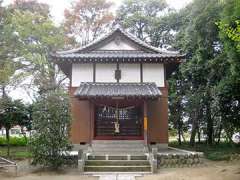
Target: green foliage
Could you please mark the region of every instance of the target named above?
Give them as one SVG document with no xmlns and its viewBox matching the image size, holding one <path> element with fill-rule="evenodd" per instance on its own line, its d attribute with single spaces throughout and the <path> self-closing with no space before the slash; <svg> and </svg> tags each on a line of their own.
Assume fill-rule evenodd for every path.
<svg viewBox="0 0 240 180">
<path fill-rule="evenodd" d="M 235 27 L 232 27 L 228 24 L 219 23 L 219 26 L 221 30 L 225 32 L 225 33 L 231 40 L 236 42 L 236 47 L 238 50 L 239 52 L 240 50 L 240 20 L 236 20 L 234 25 L 233 26 Z"/>
<path fill-rule="evenodd" d="M 6 130 L 6 137 L 8 148 L 8 154 L 9 156 L 10 149 L 10 145 L 9 143 L 10 139 L 9 132 L 12 127 L 16 125 L 25 125 L 25 119 L 28 119 L 28 117 L 25 105 L 19 100 L 13 100 L 7 97 L 3 97 L 0 102 L 0 127 L 4 127 Z"/>
<path fill-rule="evenodd" d="M 169 13 L 168 16 L 163 16 L 163 14 L 166 14 L 166 11 L 170 11 L 165 0 L 125 0 L 118 10 L 117 13 L 117 18 L 120 23 L 123 27 L 127 29 L 137 37 L 157 47 L 160 47 L 164 45 L 169 44 L 172 40 L 173 36 L 170 32 L 174 24 L 172 24 L 174 18 L 175 18 L 174 13 Z"/>
<path fill-rule="evenodd" d="M 59 87 L 62 81 L 63 75 L 59 75 L 59 72 L 57 71 L 53 62 L 49 61 L 49 53 L 55 51 L 63 47 L 64 39 L 63 27 L 56 27 L 52 20 L 50 19 L 49 8 L 46 4 L 38 3 L 34 1 L 26 1 L 22 0 L 16 2 L 8 7 L 2 7 L 3 11 L 2 16 L 0 32 L 1 34 L 0 38 L 1 42 L 0 55 L 1 60 L 0 63 L 0 85 L 2 88 L 2 94 L 6 94 L 5 89 L 10 89 L 9 86 L 16 86 L 27 77 L 30 77 L 34 79 L 27 87 L 26 92 L 32 84 L 36 87 L 32 89 L 32 91 L 36 89 L 40 91 L 45 91 Z M 56 80 L 58 75 L 59 81 Z"/>
<path fill-rule="evenodd" d="M 240 17 L 239 19 L 240 13 L 240 5 L 239 1 L 235 0 L 230 0 L 226 1 L 223 1 L 224 7 L 222 14 L 222 17 L 220 22 L 217 22 L 221 31 L 221 37 L 223 41 L 225 44 L 225 48 L 227 47 L 231 49 L 236 48 L 238 51 L 239 53 L 240 49 Z M 227 44 L 227 42 L 231 42 L 232 41 L 231 45 L 233 46 L 231 47 L 228 46 L 231 44 Z"/>
<path fill-rule="evenodd" d="M 177 133 L 176 129 L 170 129 L 169 132 L 169 136 L 172 137 L 176 136 L 177 134 Z"/>
<path fill-rule="evenodd" d="M 63 153 L 66 151 L 70 150 L 70 145 L 68 139 L 69 128 L 70 124 L 69 105 L 68 99 L 67 95 L 59 91 L 52 91 L 41 95 L 37 101 L 34 107 L 33 114 L 33 128 L 36 132 L 33 137 L 31 141 L 31 149 L 33 156 L 33 164 L 39 164 L 44 166 L 48 166 L 54 168 L 58 168 L 65 163 L 65 159 Z"/>
<path fill-rule="evenodd" d="M 28 139 L 27 139 L 24 137 L 10 137 L 9 142 L 10 145 L 13 146 L 26 146 L 28 143 Z M 7 141 L 6 137 L 0 137 L 0 146 L 5 146 L 7 145 Z"/>
<path fill-rule="evenodd" d="M 196 143 L 194 147 L 190 146 L 189 143 L 189 142 L 182 143 L 182 145 L 178 145 L 178 142 L 171 142 L 169 145 L 173 147 L 180 148 L 188 150 L 193 151 L 203 152 L 205 157 L 210 160 L 217 161 L 226 160 L 230 160 L 230 159 L 232 155 L 237 153 L 240 154 L 240 146 L 238 145 L 233 146 L 233 145 L 229 143 L 223 142 L 218 145 L 206 146 L 206 144 L 202 142 L 200 143 Z"/>
<path fill-rule="evenodd" d="M 25 105 L 19 100 L 11 100 L 10 98 L 6 97 L 7 98 L 2 98 L 0 104 L 0 125 L 5 127 L 8 130 L 12 128 L 14 126 L 20 124 L 23 120 L 23 119 L 27 118 L 27 115 Z"/>
<path fill-rule="evenodd" d="M 177 32 L 174 46 L 182 51 L 187 53 L 187 58 L 186 62 L 181 64 L 179 71 L 174 75 L 170 81 L 170 120 L 174 127 L 178 129 L 178 134 L 190 125 L 191 129 L 191 144 L 194 146 L 196 134 L 200 137 L 203 133 L 206 135 L 208 144 L 212 144 L 215 140 L 220 139 L 222 132 L 226 133 L 230 141 L 233 133 L 239 131 L 240 123 L 239 125 L 240 97 L 239 91 L 240 73 L 239 54 L 237 50 L 237 46 L 235 41 L 229 37 L 230 31 L 225 31 L 226 25 L 230 25 L 235 28 L 231 33 L 237 32 L 238 25 L 236 22 L 239 17 L 240 10 L 238 1 L 232 0 L 221 2 L 217 0 L 195 0 L 176 15 L 176 25 L 175 29 Z M 220 30 L 218 26 L 220 23 Z"/>
<path fill-rule="evenodd" d="M 26 146 L 12 146 L 10 152 L 10 157 L 13 159 L 20 159 L 31 158 L 32 156 L 32 154 L 28 151 L 28 147 Z M 2 157 L 6 157 L 7 155 L 8 150 L 7 147 L 3 146 L 0 146 L 0 156 Z"/>
<path fill-rule="evenodd" d="M 1 1 L 0 3 L 0 54 L 0 87 L 2 91 L 2 96 L 6 96 L 6 88 L 7 86 L 12 87 L 16 85 L 21 79 L 21 73 L 16 74 L 15 72 L 20 69 L 22 68 L 22 66 L 21 62 L 17 61 L 18 60 L 13 61 L 13 58 L 16 58 L 16 52 L 18 41 L 17 35 L 14 33 L 14 29 L 11 25 L 11 14 L 9 10 L 5 7 L 2 6 Z"/>
</svg>

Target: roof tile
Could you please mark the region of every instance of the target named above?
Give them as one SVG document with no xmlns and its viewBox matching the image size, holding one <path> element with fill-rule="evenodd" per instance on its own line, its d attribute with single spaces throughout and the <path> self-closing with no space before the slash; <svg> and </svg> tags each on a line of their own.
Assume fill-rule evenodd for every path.
<svg viewBox="0 0 240 180">
<path fill-rule="evenodd" d="M 74 95 L 80 98 L 89 98 L 104 97 L 108 98 L 109 97 L 113 97 L 138 98 L 156 98 L 160 97 L 161 93 L 155 83 L 97 83 L 85 82 L 80 84 L 79 88 L 75 91 Z"/>
</svg>

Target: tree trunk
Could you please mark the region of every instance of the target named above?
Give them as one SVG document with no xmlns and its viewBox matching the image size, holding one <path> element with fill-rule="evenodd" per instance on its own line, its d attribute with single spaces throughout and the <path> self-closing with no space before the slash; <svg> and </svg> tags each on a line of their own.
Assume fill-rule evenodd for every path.
<svg viewBox="0 0 240 180">
<path fill-rule="evenodd" d="M 186 141 L 183 130 L 181 132 L 181 137 L 182 135 L 183 142 L 187 142 Z"/>
<path fill-rule="evenodd" d="M 2 87 L 2 98 L 4 98 L 8 95 L 6 95 L 5 85 L 2 85 L 1 89 Z"/>
<path fill-rule="evenodd" d="M 181 121 L 179 116 L 178 121 L 178 144 L 181 145 L 182 144 L 181 137 L 181 130 L 182 132 L 181 128 L 182 130 L 181 125 Z"/>
<path fill-rule="evenodd" d="M 207 124 L 207 143 L 208 145 L 212 145 L 213 143 L 213 119 L 211 117 L 210 103 L 207 101 L 206 108 Z"/>
<path fill-rule="evenodd" d="M 23 129 L 25 127 L 21 126 L 21 133 L 23 136 L 26 142 L 27 142 L 27 138 L 26 134 Z"/>
<path fill-rule="evenodd" d="M 222 127 L 222 123 L 219 128 L 218 135 L 217 145 L 218 144 L 219 144 L 221 139 Z"/>
<path fill-rule="evenodd" d="M 198 143 L 201 143 L 201 131 L 199 127 L 198 128 Z"/>
<path fill-rule="evenodd" d="M 196 109 L 193 113 L 192 122 L 192 128 L 190 140 L 190 145 L 193 146 L 195 145 L 195 139 L 197 131 L 197 114 Z"/>
<path fill-rule="evenodd" d="M 214 133 L 213 126 L 213 120 L 211 112 L 211 107 L 210 102 L 211 104 L 211 98 L 210 94 L 209 89 L 207 89 L 205 99 L 206 114 L 207 126 L 207 139 L 206 141 L 208 145 L 212 145 L 213 143 L 213 131 Z"/>
<path fill-rule="evenodd" d="M 9 158 L 10 154 L 10 138 L 9 131 L 10 129 L 5 127 L 6 129 L 6 133 L 7 147 L 7 155 Z"/>
</svg>

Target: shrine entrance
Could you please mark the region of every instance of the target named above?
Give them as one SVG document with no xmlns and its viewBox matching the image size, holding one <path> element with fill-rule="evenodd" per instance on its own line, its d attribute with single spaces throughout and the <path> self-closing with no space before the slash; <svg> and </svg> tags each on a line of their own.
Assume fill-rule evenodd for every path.
<svg viewBox="0 0 240 180">
<path fill-rule="evenodd" d="M 95 106 L 95 139 L 106 139 L 112 140 L 110 139 L 123 140 L 128 140 L 133 139 L 131 140 L 143 139 L 143 108 L 142 104 L 136 104 L 129 102 L 126 103 L 126 100 L 124 103 L 120 101 L 115 101 L 114 103 L 106 104 L 107 105 L 97 104 Z"/>
</svg>

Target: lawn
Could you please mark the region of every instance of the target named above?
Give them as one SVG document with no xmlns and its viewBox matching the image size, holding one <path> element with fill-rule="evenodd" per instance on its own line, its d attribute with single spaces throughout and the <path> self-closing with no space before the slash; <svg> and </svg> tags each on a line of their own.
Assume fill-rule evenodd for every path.
<svg viewBox="0 0 240 180">
<path fill-rule="evenodd" d="M 10 158 L 13 159 L 22 159 L 31 157 L 31 153 L 29 151 L 27 146 L 11 146 L 10 149 Z M 0 156 L 5 157 L 7 157 L 7 146 L 0 146 Z"/>
<path fill-rule="evenodd" d="M 211 146 L 207 145 L 206 144 L 205 142 L 197 143 L 196 144 L 194 147 L 190 146 L 189 142 L 183 143 L 181 144 L 183 145 L 178 145 L 178 142 L 174 141 L 169 143 L 169 146 L 182 149 L 194 151 L 203 152 L 206 158 L 210 160 L 218 161 L 223 160 L 230 160 L 231 156 L 234 154 L 239 154 L 240 156 L 240 145 L 235 145 L 224 142 L 219 143 L 221 144 Z"/>
<path fill-rule="evenodd" d="M 239 154 L 240 157 L 240 145 L 234 145 L 227 143 L 222 142 L 218 145 L 207 146 L 205 143 L 196 143 L 195 147 L 190 146 L 188 142 L 184 143 L 183 142 L 181 146 L 179 145 L 178 145 L 177 141 L 169 142 L 169 146 L 187 150 L 202 152 L 203 152 L 206 158 L 210 160 L 216 160 L 214 161 L 225 160 L 230 160 L 231 156 L 234 154 Z M 11 146 L 10 151 L 10 158 L 13 159 L 19 159 L 30 158 L 31 154 L 27 146 Z M 7 147 L 5 146 L 0 146 L 0 156 L 5 157 L 7 157 Z"/>
</svg>

